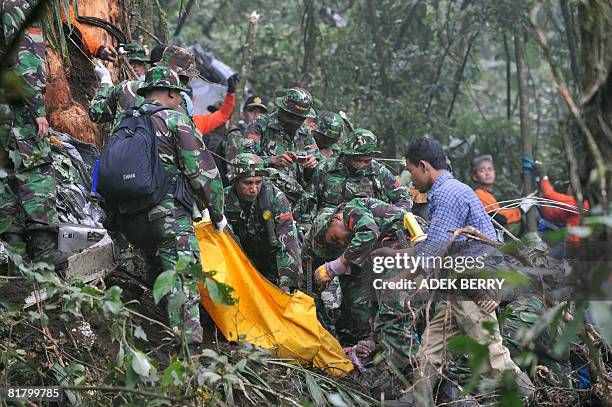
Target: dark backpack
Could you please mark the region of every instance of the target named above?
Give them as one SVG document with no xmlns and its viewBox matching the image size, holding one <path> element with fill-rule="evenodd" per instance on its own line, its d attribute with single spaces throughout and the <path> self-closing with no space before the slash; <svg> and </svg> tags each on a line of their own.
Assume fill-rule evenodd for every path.
<svg viewBox="0 0 612 407">
<path fill-rule="evenodd" d="M 105 201 L 105 207 L 125 215 L 134 214 L 149 209 L 158 204 L 169 191 L 171 186 L 168 173 L 164 169 L 158 150 L 158 143 L 155 128 L 150 116 L 165 108 L 161 107 L 146 114 L 135 116 L 131 113 L 124 117 L 110 136 L 109 140 L 100 157 L 97 188 Z"/>
</svg>

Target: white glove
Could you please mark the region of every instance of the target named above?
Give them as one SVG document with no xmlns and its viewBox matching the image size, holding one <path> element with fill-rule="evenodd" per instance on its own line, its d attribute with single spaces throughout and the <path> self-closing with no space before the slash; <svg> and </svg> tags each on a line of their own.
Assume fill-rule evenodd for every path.
<svg viewBox="0 0 612 407">
<path fill-rule="evenodd" d="M 215 226 L 218 233 L 220 233 L 224 230 L 228 223 L 226 218 L 227 217 L 223 216 L 222 220 L 216 223 Z"/>
<path fill-rule="evenodd" d="M 110 73 L 106 67 L 98 61 L 97 62 L 94 71 L 101 84 L 113 85 L 113 84 Z"/>
<path fill-rule="evenodd" d="M 533 206 L 536 204 L 536 199 L 533 199 L 534 195 L 535 197 L 536 192 L 532 192 L 532 193 L 523 198 L 522 202 L 519 207 L 520 209 L 523 213 L 527 213 L 531 208 Z"/>
</svg>

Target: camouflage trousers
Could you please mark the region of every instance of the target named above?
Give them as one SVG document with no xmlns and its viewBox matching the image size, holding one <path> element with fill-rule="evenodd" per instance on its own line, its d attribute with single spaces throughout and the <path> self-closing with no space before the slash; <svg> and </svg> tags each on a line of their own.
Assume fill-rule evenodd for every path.
<svg viewBox="0 0 612 407">
<path fill-rule="evenodd" d="M 57 227 L 58 222 L 55 174 L 51 162 L 49 142 L 46 138 L 39 138 L 36 133 L 35 126 L 25 120 L 16 120 L 9 123 L 0 124 L 0 168 L 7 173 L 7 177 L 3 178 L 0 187 L 0 221 L 10 218 L 10 224 L 6 232 L 19 233 L 26 229 Z"/>
<path fill-rule="evenodd" d="M 202 342 L 203 331 L 200 321 L 199 302 L 200 298 L 196 280 L 189 271 L 192 267 L 200 262 L 199 246 L 196 238 L 191 216 L 180 204 L 174 202 L 174 197 L 165 197 L 160 204 L 149 211 L 134 216 L 118 217 L 118 227 L 120 232 L 127 241 L 142 251 L 145 258 L 145 270 L 148 283 L 153 286 L 158 275 L 164 271 L 173 270 L 178 271 L 174 289 L 166 296 L 165 300 L 170 326 L 178 333 L 182 330 L 188 342 Z"/>
<path fill-rule="evenodd" d="M 383 296 L 378 290 L 374 290 L 372 274 L 363 270 L 350 275 L 340 276 L 340 282 L 342 294 L 342 302 L 340 306 L 340 314 L 336 323 L 336 331 L 342 345 L 353 345 L 361 340 L 371 338 L 382 348 L 386 355 L 386 359 L 400 369 L 408 367 L 419 348 L 415 325 L 415 314 L 405 311 L 403 302 L 399 296 L 400 292 L 387 293 Z"/>
</svg>

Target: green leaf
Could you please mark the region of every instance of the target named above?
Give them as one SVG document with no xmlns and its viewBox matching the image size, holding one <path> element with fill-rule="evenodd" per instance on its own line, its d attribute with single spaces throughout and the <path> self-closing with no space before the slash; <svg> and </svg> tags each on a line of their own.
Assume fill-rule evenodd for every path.
<svg viewBox="0 0 612 407">
<path fill-rule="evenodd" d="M 168 270 L 161 273 L 156 279 L 154 284 L 153 293 L 155 304 L 158 304 L 160 300 L 174 288 L 176 283 L 177 274 L 175 270 Z"/>
<path fill-rule="evenodd" d="M 230 295 L 234 290 L 234 288 L 230 286 L 223 283 L 220 283 L 210 278 L 206 278 L 206 288 L 210 296 L 214 303 L 228 305 L 233 305 L 238 301 Z"/>
<path fill-rule="evenodd" d="M 469 354 L 469 366 L 471 370 L 471 376 L 464 389 L 463 394 L 470 393 L 471 391 L 478 382 L 480 373 L 488 356 L 488 346 L 481 344 L 473 338 L 465 336 L 457 336 L 450 339 L 448 343 L 448 348 L 451 352 L 463 354 Z"/>
<path fill-rule="evenodd" d="M 10 226 L 12 222 L 11 218 L 10 217 L 6 217 L 1 220 L 0 221 L 0 234 L 1 234 L 7 231 Z"/>
<path fill-rule="evenodd" d="M 179 386 L 181 382 L 185 372 L 184 367 L 182 361 L 178 360 L 168 366 L 164 371 L 162 375 L 162 384 L 166 385 L 170 385 Z"/>
<path fill-rule="evenodd" d="M 594 301 L 590 303 L 591 315 L 596 329 L 601 335 L 608 346 L 612 347 L 612 301 Z"/>
<path fill-rule="evenodd" d="M 148 341 L 147 335 L 146 334 L 142 327 L 140 325 L 136 325 L 134 328 L 134 337 L 139 338 L 145 341 Z"/>
<path fill-rule="evenodd" d="M 326 405 L 325 397 L 321 388 L 316 382 L 313 377 L 309 372 L 305 372 L 305 379 L 310 396 L 314 403 L 318 406 L 322 406 Z"/>
<path fill-rule="evenodd" d="M 139 375 L 143 377 L 148 377 L 151 369 L 151 365 L 147 357 L 142 352 L 138 351 L 132 351 L 133 356 L 131 364 L 132 369 Z"/>
<path fill-rule="evenodd" d="M 212 349 L 206 348 L 207 349 L 202 349 L 200 353 L 200 356 L 207 357 L 215 359 L 219 357 L 218 356 L 217 352 Z"/>
</svg>

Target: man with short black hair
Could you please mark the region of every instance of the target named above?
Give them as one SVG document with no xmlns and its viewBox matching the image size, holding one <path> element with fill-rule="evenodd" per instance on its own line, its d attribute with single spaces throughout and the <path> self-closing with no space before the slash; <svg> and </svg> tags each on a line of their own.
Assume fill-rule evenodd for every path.
<svg viewBox="0 0 612 407">
<path fill-rule="evenodd" d="M 530 380 L 511 359 L 509 350 L 503 345 L 495 310 L 498 304 L 494 301 L 468 300 L 459 300 L 454 296 L 450 296 L 448 301 L 443 301 L 437 306 L 435 316 L 428 322 L 422 337 L 422 342 L 417 357 L 420 366 L 415 372 L 415 394 L 408 393 L 399 401 L 388 405 L 425 406 L 432 406 L 431 392 L 439 378 L 438 371 L 444 361 L 447 341 L 457 335 L 466 335 L 488 347 L 488 357 L 481 371 L 483 376 L 495 379 L 500 377 L 504 370 L 510 370 L 516 374 L 521 393 L 527 395 L 534 390 Z M 454 245 L 447 249 L 452 238 L 452 230 L 472 225 L 490 240 L 498 241 L 490 218 L 486 213 L 479 199 L 470 187 L 457 180 L 448 172 L 445 154 L 441 144 L 435 140 L 421 137 L 411 143 L 406 152 L 406 164 L 416 188 L 421 192 L 428 192 L 430 223 L 426 241 L 415 246 L 411 253 L 420 257 L 453 255 Z M 481 253 L 497 262 L 496 254 L 490 246 L 482 245 L 477 248 L 486 253 Z M 425 269 L 423 273 L 425 278 L 432 277 L 433 271 Z M 484 328 L 483 323 L 491 325 L 490 331 Z M 455 241 L 465 240 L 464 236 L 459 235 Z"/>
</svg>

